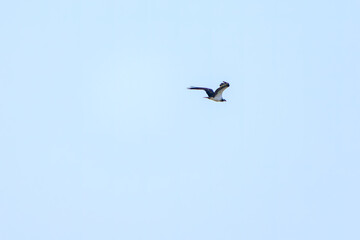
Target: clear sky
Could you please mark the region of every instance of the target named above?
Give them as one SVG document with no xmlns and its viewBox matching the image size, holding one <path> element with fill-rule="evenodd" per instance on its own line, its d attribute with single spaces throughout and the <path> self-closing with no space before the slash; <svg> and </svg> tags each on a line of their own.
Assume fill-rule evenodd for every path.
<svg viewBox="0 0 360 240">
<path fill-rule="evenodd" d="M 270 1 L 192 0 L 170 1 L 159 0 L 149 1 L 64 0 L 60 1 L 17 0 L 1 2 L 0 10 L 0 240 L 102 239 L 127 240 L 279 240 L 360 239 L 360 95 L 360 2 L 355 0 L 333 1 Z M 188 86 L 216 87 L 223 81 L 229 81 L 230 87 L 223 93 L 227 103 L 218 103 L 204 99 L 205 91 L 187 91 Z"/>
</svg>

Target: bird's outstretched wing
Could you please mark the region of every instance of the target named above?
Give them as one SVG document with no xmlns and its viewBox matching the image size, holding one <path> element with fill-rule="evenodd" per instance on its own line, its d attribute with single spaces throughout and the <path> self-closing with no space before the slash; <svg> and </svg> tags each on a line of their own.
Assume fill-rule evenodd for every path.
<svg viewBox="0 0 360 240">
<path fill-rule="evenodd" d="M 209 97 L 213 97 L 215 95 L 213 90 L 209 88 L 197 87 L 191 87 L 187 89 L 196 90 L 204 90 L 207 94 Z"/>
<path fill-rule="evenodd" d="M 230 84 L 224 81 L 224 82 L 220 84 L 220 87 L 216 90 L 214 95 L 218 97 L 218 96 L 221 97 L 224 90 L 230 86 Z"/>
</svg>

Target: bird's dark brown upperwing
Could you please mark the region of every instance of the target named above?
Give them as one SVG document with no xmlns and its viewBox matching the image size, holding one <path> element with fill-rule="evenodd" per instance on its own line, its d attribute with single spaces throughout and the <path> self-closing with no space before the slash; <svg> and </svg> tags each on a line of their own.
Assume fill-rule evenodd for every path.
<svg viewBox="0 0 360 240">
<path fill-rule="evenodd" d="M 209 88 L 197 87 L 191 87 L 187 89 L 196 90 L 204 90 L 207 94 L 209 97 L 213 97 L 215 94 L 213 90 Z"/>
</svg>

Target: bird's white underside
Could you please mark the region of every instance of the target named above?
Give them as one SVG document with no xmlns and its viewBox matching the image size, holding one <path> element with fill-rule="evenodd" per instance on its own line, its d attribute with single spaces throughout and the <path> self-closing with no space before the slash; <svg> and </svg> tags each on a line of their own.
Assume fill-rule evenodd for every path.
<svg viewBox="0 0 360 240">
<path fill-rule="evenodd" d="M 214 97 L 211 97 L 208 99 L 219 102 L 222 100 L 222 94 L 218 94 Z"/>
</svg>

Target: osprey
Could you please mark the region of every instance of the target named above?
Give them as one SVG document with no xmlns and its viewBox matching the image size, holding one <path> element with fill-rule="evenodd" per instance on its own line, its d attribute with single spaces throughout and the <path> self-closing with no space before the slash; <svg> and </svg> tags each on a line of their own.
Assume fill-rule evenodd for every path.
<svg viewBox="0 0 360 240">
<path fill-rule="evenodd" d="M 218 102 L 222 102 L 226 101 L 226 100 L 222 98 L 222 94 L 224 90 L 230 86 L 230 84 L 224 81 L 221 83 L 219 88 L 214 92 L 213 90 L 209 88 L 197 87 L 191 87 L 187 89 L 196 90 L 203 90 L 207 93 L 208 97 L 203 97 L 205 98 L 209 98 L 207 99 L 212 100 Z"/>
</svg>

